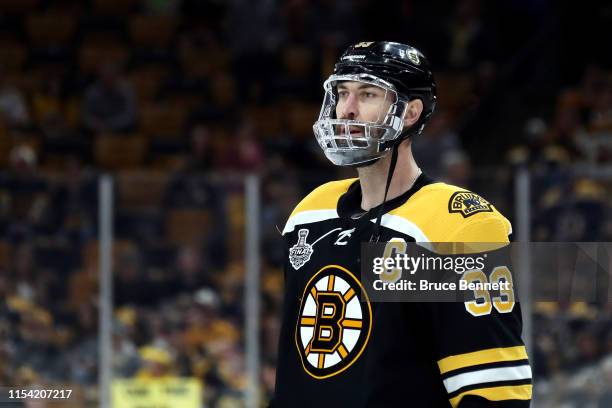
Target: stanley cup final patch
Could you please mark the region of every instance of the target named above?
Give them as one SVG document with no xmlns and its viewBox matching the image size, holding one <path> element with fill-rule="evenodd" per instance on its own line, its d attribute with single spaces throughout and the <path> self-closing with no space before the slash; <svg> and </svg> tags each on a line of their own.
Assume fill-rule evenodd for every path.
<svg viewBox="0 0 612 408">
<path fill-rule="evenodd" d="M 474 193 L 466 191 L 456 191 L 450 198 L 448 207 L 449 213 L 460 213 L 465 218 L 466 218 L 480 212 L 492 212 L 493 210 L 492 205 L 487 201 L 478 195 Z"/>
<path fill-rule="evenodd" d="M 289 250 L 289 259 L 291 263 L 295 270 L 297 270 L 310 260 L 311 256 L 314 251 L 311 245 L 306 242 L 306 239 L 309 233 L 309 229 L 300 229 L 298 232 L 298 242 L 293 246 Z"/>
</svg>

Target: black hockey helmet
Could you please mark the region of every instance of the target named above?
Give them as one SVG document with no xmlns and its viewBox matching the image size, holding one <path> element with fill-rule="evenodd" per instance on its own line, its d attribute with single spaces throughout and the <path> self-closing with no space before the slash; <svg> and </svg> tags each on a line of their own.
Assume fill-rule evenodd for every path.
<svg viewBox="0 0 612 408">
<path fill-rule="evenodd" d="M 345 51 L 336 64 L 332 74 L 324 83 L 325 95 L 319 117 L 312 127 L 319 144 L 328 158 L 336 165 L 363 166 L 375 162 L 403 140 L 411 136 L 419 134 L 434 110 L 436 101 L 436 86 L 428 61 L 420 51 L 408 45 L 392 42 L 361 42 L 351 46 Z M 365 83 L 382 89 L 385 93 L 376 119 L 369 121 L 340 118 L 336 117 L 336 107 L 339 101 L 337 89 L 338 84 L 345 81 L 353 81 Z M 408 129 L 404 129 L 403 122 L 407 104 L 413 99 L 420 99 L 423 104 L 423 111 L 418 121 Z"/>
<path fill-rule="evenodd" d="M 428 60 L 419 50 L 409 45 L 393 42 L 382 41 L 378 42 L 361 42 L 348 47 L 334 67 L 333 75 L 368 74 L 393 84 L 400 95 L 410 100 L 417 98 L 423 102 L 423 112 L 418 122 L 413 126 L 414 134 L 418 134 L 434 111 L 436 103 L 436 86 L 433 74 Z"/>
</svg>

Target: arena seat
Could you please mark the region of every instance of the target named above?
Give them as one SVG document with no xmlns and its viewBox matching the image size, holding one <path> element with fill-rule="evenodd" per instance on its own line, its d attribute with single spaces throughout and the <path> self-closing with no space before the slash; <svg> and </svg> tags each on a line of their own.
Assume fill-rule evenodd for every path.
<svg viewBox="0 0 612 408">
<path fill-rule="evenodd" d="M 131 209 L 152 209 L 159 208 L 163 194 L 166 188 L 170 175 L 165 172 L 137 169 L 118 172 L 116 177 L 117 193 L 119 200 L 119 204 L 122 208 Z"/>
<path fill-rule="evenodd" d="M 133 168 L 142 165 L 147 152 L 148 142 L 145 138 L 139 135 L 119 134 L 101 134 L 96 137 L 94 147 L 94 155 L 97 164 L 103 168 L 111 170 L 115 170 Z"/>
<path fill-rule="evenodd" d="M 16 71 L 22 69 L 28 53 L 25 45 L 19 41 L 12 39 L 0 39 L 0 59 L 4 68 L 9 71 Z"/>
<path fill-rule="evenodd" d="M 141 130 L 146 134 L 150 136 L 169 138 L 179 137 L 183 129 L 185 118 L 187 113 L 185 107 L 167 104 L 150 103 L 143 106 L 140 110 L 140 118 Z"/>
<path fill-rule="evenodd" d="M 93 5 L 94 9 L 98 14 L 117 15 L 121 15 L 128 14 L 136 9 L 141 0 L 93 0 Z"/>
<path fill-rule="evenodd" d="M 63 13 L 45 13 L 43 14 L 36 14 L 27 16 L 26 23 L 26 27 L 30 43 L 36 47 L 64 46 L 68 46 L 76 30 L 76 20 L 70 15 Z"/>
<path fill-rule="evenodd" d="M 175 34 L 176 26 L 176 21 L 172 16 L 160 15 L 136 15 L 131 18 L 130 23 L 130 35 L 132 43 L 135 47 L 154 48 L 165 48 L 169 45 Z"/>
<path fill-rule="evenodd" d="M 211 214 L 208 210 L 193 209 L 174 209 L 169 211 L 166 218 L 166 228 L 168 240 L 175 245 L 185 245 L 198 243 L 204 240 L 210 229 L 211 219 Z"/>
<path fill-rule="evenodd" d="M 17 13 L 30 13 L 34 11 L 39 6 L 40 0 L 0 0 L 0 7 L 4 13 L 8 14 Z"/>
<path fill-rule="evenodd" d="M 123 65 L 128 60 L 129 54 L 125 46 L 118 44 L 100 44 L 90 43 L 82 46 L 80 50 L 79 61 L 79 65 L 82 72 L 86 74 L 91 74 L 96 72 L 101 62 L 112 63 L 119 65 Z"/>
</svg>

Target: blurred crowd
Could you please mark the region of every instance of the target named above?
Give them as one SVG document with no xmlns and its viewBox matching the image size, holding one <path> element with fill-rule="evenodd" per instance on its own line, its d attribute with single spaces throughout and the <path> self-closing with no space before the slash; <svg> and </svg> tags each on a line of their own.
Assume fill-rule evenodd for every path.
<svg viewBox="0 0 612 408">
<path fill-rule="evenodd" d="M 538 302 L 533 313 L 535 331 L 532 358 L 536 386 L 534 390 L 538 407 L 590 407 L 601 408 L 609 406 L 612 402 L 612 390 L 609 383 L 612 378 L 612 302 L 599 305 L 582 302 L 574 302 L 566 304 L 554 302 Z"/>
<path fill-rule="evenodd" d="M 244 333 L 244 262 L 245 200 L 242 174 L 256 171 L 262 181 L 262 383 L 267 397 L 273 390 L 284 255 L 279 232 L 293 206 L 313 187 L 332 178 L 355 176 L 352 170 L 332 169 L 318 149 L 311 130 L 319 110 L 322 85 L 343 47 L 356 40 L 383 38 L 409 42 L 423 49 L 435 65 L 439 102 L 435 116 L 413 146 L 417 161 L 430 176 L 472 189 L 489 199 L 513 219 L 512 170 L 526 167 L 533 175 L 533 241 L 610 241 L 612 230 L 609 201 L 612 177 L 604 172 L 612 159 L 612 72 L 595 61 L 548 93 L 547 109 L 534 110 L 527 100 L 524 108 L 532 115 L 512 118 L 519 137 L 495 139 L 495 126 L 480 134 L 470 123 L 484 120 L 500 86 L 508 87 L 509 55 L 519 53 L 555 8 L 546 2 L 509 1 L 494 9 L 477 0 L 444 1 L 439 4 L 394 0 L 384 6 L 368 0 L 266 0 L 262 1 L 168 0 L 3 0 L 0 6 L 0 379 L 1 385 L 76 384 L 84 401 L 96 401 L 98 329 L 98 177 L 107 171 L 115 177 L 113 370 L 117 377 L 151 378 L 188 375 L 202 380 L 206 406 L 240 407 L 245 388 Z M 609 401 L 611 391 L 600 382 L 610 376 L 612 314 L 608 304 L 538 305 L 534 348 L 537 394 L 563 396 L 551 404 Z M 504 26 L 505 16 L 521 17 L 521 33 Z M 497 166 L 482 171 L 481 164 Z M 491 150 L 484 159 L 483 146 Z"/>
</svg>

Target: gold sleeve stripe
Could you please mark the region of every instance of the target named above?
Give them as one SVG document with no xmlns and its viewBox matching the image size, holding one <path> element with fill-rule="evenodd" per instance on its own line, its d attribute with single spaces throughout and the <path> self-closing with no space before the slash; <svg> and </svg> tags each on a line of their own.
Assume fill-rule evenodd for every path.
<svg viewBox="0 0 612 408">
<path fill-rule="evenodd" d="M 514 346 L 516 347 L 499 348 L 495 348 L 446 357 L 438 361 L 440 372 L 442 374 L 462 368 L 484 364 L 498 362 L 519 360 L 523 360 L 528 358 L 526 350 L 524 346 Z"/>
<path fill-rule="evenodd" d="M 453 408 L 456 408 L 459 404 L 462 398 L 467 395 L 474 395 L 483 397 L 490 401 L 515 400 L 530 400 L 532 396 L 532 384 L 525 384 L 527 385 L 506 386 L 483 388 L 466 391 L 449 400 Z"/>
</svg>

